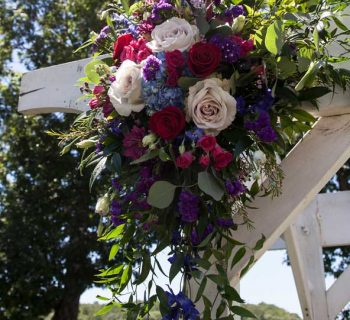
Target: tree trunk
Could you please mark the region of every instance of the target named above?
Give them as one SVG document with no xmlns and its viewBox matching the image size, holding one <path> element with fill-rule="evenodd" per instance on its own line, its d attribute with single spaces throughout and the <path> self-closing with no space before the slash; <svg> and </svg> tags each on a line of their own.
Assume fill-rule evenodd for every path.
<svg viewBox="0 0 350 320">
<path fill-rule="evenodd" d="M 78 319 L 79 307 L 79 303 L 81 292 L 77 292 L 73 290 L 71 291 L 67 290 L 66 293 L 63 298 L 55 308 L 54 313 L 54 317 L 53 315 L 52 320 L 76 320 Z"/>
</svg>

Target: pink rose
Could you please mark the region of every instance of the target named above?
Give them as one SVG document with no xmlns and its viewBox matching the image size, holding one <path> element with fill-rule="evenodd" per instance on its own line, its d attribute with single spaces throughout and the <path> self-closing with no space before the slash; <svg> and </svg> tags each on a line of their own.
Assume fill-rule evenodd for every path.
<svg viewBox="0 0 350 320">
<path fill-rule="evenodd" d="M 199 139 L 197 143 L 197 146 L 201 148 L 206 152 L 209 152 L 213 150 L 216 145 L 216 138 L 213 136 L 209 135 L 205 135 Z"/>
<path fill-rule="evenodd" d="M 176 166 L 183 169 L 188 168 L 192 163 L 194 159 L 194 158 L 191 152 L 185 152 L 176 159 Z"/>
<path fill-rule="evenodd" d="M 207 168 L 209 166 L 210 162 L 210 157 L 207 155 L 202 155 L 199 160 L 199 164 L 204 168 Z"/>
</svg>

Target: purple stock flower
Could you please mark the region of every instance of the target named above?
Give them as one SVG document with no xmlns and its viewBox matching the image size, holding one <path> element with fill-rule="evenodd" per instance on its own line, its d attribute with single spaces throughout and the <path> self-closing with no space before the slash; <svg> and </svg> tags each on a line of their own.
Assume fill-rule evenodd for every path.
<svg viewBox="0 0 350 320">
<path fill-rule="evenodd" d="M 273 142 L 277 139 L 277 135 L 273 128 L 271 127 L 271 123 L 269 114 L 265 111 L 261 111 L 259 114 L 258 118 L 254 121 L 246 121 L 245 124 L 245 128 L 254 132 L 262 142 L 269 143 Z"/>
<path fill-rule="evenodd" d="M 220 34 L 216 34 L 211 38 L 209 42 L 215 45 L 221 49 L 222 53 L 222 60 L 229 63 L 234 63 L 238 61 L 240 57 L 241 53 L 241 49 L 239 44 L 232 38 L 228 37 L 224 37 Z"/>
<path fill-rule="evenodd" d="M 120 129 L 121 121 L 117 119 L 114 119 L 108 123 L 108 126 L 112 133 L 116 135 L 120 135 L 122 134 L 122 130 Z"/>
<path fill-rule="evenodd" d="M 97 43 L 102 41 L 108 37 L 108 33 L 110 32 L 110 28 L 109 26 L 105 26 L 100 32 L 95 41 L 97 42 Z"/>
<path fill-rule="evenodd" d="M 178 206 L 182 221 L 188 223 L 192 223 L 198 220 L 199 210 L 200 197 L 191 193 L 191 192 L 186 191 L 182 191 L 179 198 L 179 202 Z"/>
<path fill-rule="evenodd" d="M 156 75 L 159 70 L 160 70 L 160 66 L 162 62 L 162 61 L 153 55 L 151 55 L 146 59 L 145 64 L 142 70 L 143 76 L 143 78 L 147 81 L 151 81 L 156 79 Z"/>
<path fill-rule="evenodd" d="M 154 4 L 151 14 L 150 19 L 153 23 L 159 22 L 159 21 L 161 18 L 162 11 L 170 11 L 174 9 L 173 5 L 169 3 L 171 1 L 167 0 L 160 0 L 160 1 Z"/>
<path fill-rule="evenodd" d="M 232 24 L 234 18 L 238 17 L 240 15 L 246 15 L 246 13 L 243 6 L 241 5 L 235 5 L 237 6 L 232 6 L 223 13 L 220 17 L 222 19 L 226 22 L 230 24 Z"/>
<path fill-rule="evenodd" d="M 230 181 L 232 180 L 226 180 L 225 182 L 225 186 L 228 193 L 232 196 L 237 196 L 245 192 L 246 190 L 245 186 L 242 184 L 240 180 L 236 180 Z"/>
<path fill-rule="evenodd" d="M 268 89 L 264 95 L 262 95 L 260 99 L 254 104 L 253 104 L 251 108 L 253 112 L 266 111 L 267 111 L 270 109 L 274 102 L 274 99 L 272 95 L 271 89 Z"/>
</svg>

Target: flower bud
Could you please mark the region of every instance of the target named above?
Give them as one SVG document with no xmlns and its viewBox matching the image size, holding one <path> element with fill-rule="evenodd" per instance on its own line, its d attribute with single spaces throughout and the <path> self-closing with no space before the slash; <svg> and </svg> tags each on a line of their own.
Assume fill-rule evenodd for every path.
<svg viewBox="0 0 350 320">
<path fill-rule="evenodd" d="M 95 208 L 95 212 L 101 215 L 107 215 L 109 212 L 110 200 L 108 194 L 103 195 L 105 196 L 99 198 L 96 204 Z"/>
<path fill-rule="evenodd" d="M 108 15 L 108 10 L 106 10 L 102 12 L 100 16 L 101 21 L 102 20 L 106 20 Z"/>
<path fill-rule="evenodd" d="M 181 144 L 179 148 L 179 151 L 181 155 L 186 151 L 184 144 Z"/>
<path fill-rule="evenodd" d="M 153 145 L 157 138 L 157 136 L 153 133 L 151 133 L 143 137 L 142 142 L 142 143 L 144 147 L 150 146 L 152 143 Z"/>
<path fill-rule="evenodd" d="M 245 23 L 245 16 L 243 15 L 239 15 L 238 17 L 234 19 L 232 26 L 232 29 L 234 33 L 238 33 L 242 31 Z"/>
<path fill-rule="evenodd" d="M 87 149 L 91 147 L 94 147 L 96 145 L 96 141 L 88 139 L 86 140 L 81 141 L 76 144 L 77 147 L 83 149 Z"/>
</svg>

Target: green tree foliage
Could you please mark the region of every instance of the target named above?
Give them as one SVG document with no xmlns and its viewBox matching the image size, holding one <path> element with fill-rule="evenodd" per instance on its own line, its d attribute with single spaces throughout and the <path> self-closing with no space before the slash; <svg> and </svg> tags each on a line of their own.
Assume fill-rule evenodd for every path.
<svg viewBox="0 0 350 320">
<path fill-rule="evenodd" d="M 247 305 L 246 307 L 256 315 L 258 320 L 301 320 L 301 319 L 298 315 L 294 313 L 290 313 L 283 309 L 270 304 L 262 303 L 258 304 L 260 305 Z M 243 317 L 242 320 L 248 319 Z"/>
<path fill-rule="evenodd" d="M 0 319 L 40 319 L 51 311 L 55 310 L 53 319 L 77 320 L 80 294 L 92 284 L 103 255 L 96 238 L 96 227 L 99 219 L 93 212 L 94 199 L 89 192 L 87 177 L 81 177 L 76 169 L 78 153 L 74 151 L 60 158 L 56 140 L 46 134 L 45 130 L 53 129 L 58 131 L 66 129 L 73 118 L 55 114 L 33 117 L 20 116 L 16 111 L 18 98 L 19 76 L 11 70 L 11 62 L 16 56 L 28 69 L 32 69 L 74 60 L 87 56 L 87 52 L 82 51 L 77 55 L 72 52 L 87 39 L 91 30 L 99 30 L 101 26 L 97 14 L 105 2 L 97 0 L 0 0 L 0 132 L 1 136 L 0 151 Z"/>
</svg>

